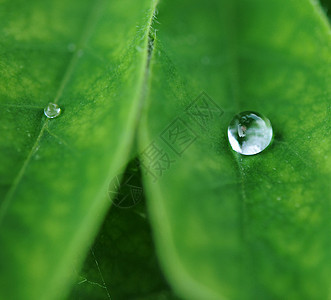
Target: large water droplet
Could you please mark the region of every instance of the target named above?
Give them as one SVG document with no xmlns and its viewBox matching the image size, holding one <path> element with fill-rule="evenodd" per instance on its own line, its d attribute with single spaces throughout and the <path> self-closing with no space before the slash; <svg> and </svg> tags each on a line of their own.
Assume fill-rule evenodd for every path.
<svg viewBox="0 0 331 300">
<path fill-rule="evenodd" d="M 231 146 L 233 150 L 241 154 L 246 155 L 253 155 L 261 152 L 270 144 L 272 140 L 273 132 L 272 127 L 270 122 L 267 118 L 262 115 L 255 112 L 245 111 L 235 116 L 230 123 L 228 130 L 228 138 Z"/>
<path fill-rule="evenodd" d="M 61 109 L 57 104 L 53 103 L 49 103 L 45 109 L 44 108 L 44 113 L 47 118 L 55 118 L 59 116 L 61 112 Z"/>
</svg>

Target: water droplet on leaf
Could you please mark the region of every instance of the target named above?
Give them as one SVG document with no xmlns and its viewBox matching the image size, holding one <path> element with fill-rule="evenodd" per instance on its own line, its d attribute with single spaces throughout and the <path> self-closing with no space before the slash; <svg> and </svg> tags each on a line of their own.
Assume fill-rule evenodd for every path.
<svg viewBox="0 0 331 300">
<path fill-rule="evenodd" d="M 53 103 L 49 103 L 45 109 L 44 108 L 44 113 L 47 118 L 55 118 L 59 116 L 61 112 L 61 109 L 57 104 Z"/>
<path fill-rule="evenodd" d="M 230 123 L 228 130 L 228 138 L 231 146 L 233 150 L 241 154 L 246 155 L 253 155 L 261 152 L 270 144 L 272 140 L 273 132 L 272 127 L 270 122 L 267 118 L 262 115 L 255 112 L 245 111 L 235 116 Z"/>
</svg>

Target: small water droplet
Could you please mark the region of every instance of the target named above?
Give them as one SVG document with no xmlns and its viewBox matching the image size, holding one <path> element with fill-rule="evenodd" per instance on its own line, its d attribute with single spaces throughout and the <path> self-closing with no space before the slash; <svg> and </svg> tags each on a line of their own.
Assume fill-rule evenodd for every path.
<svg viewBox="0 0 331 300">
<path fill-rule="evenodd" d="M 253 155 L 261 152 L 270 144 L 272 140 L 273 132 L 271 124 L 269 120 L 265 117 L 258 113 L 249 111 L 245 111 L 235 116 L 230 123 L 228 130 L 228 138 L 231 146 L 233 150 L 241 154 L 246 155 Z"/>
<path fill-rule="evenodd" d="M 49 103 L 45 109 L 44 108 L 44 113 L 47 118 L 55 118 L 59 116 L 61 112 L 61 109 L 57 104 L 53 103 Z"/>
</svg>

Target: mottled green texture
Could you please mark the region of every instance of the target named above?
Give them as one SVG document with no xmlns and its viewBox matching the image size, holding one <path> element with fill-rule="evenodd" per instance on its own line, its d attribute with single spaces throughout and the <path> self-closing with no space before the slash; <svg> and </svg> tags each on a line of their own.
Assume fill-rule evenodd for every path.
<svg viewBox="0 0 331 300">
<path fill-rule="evenodd" d="M 65 295 L 70 282 L 66 275 L 71 273 L 77 254 L 85 253 L 110 204 L 105 192 L 109 180 L 126 161 L 130 150 L 140 109 L 148 55 L 148 35 L 155 4 L 154 0 L 132 1 L 50 1 L 1 1 L 0 8 L 0 170 L 0 299 L 54 299 Z M 46 119 L 43 115 L 43 109 L 49 102 L 58 103 L 63 110 L 61 116 L 53 120 Z"/>
<path fill-rule="evenodd" d="M 330 168 L 329 158 L 331 49 L 330 28 L 320 8 L 313 0 L 290 0 L 192 1 L 179 1 L 169 0 L 160 4 L 159 13 L 160 26 L 151 63 L 151 72 L 149 100 L 140 129 L 141 151 L 152 140 L 167 153 L 172 153 L 158 136 L 177 115 L 185 119 L 190 127 L 200 136 L 154 184 L 151 176 L 144 176 L 157 250 L 167 278 L 178 293 L 187 299 L 327 299 L 330 295 Z M 275 133 L 274 143 L 269 149 L 255 156 L 243 157 L 231 151 L 226 136 L 227 126 L 234 114 L 247 109 L 262 113 L 270 119 Z M 210 120 L 207 131 L 201 128 L 183 111 L 203 89 L 225 112 L 222 117 Z"/>
<path fill-rule="evenodd" d="M 156 1 L 150 0 L 92 1 L 36 0 L 0 2 L 0 299 L 23 300 L 46 300 L 66 297 L 74 272 L 78 269 L 110 205 L 106 192 L 108 183 L 128 160 L 141 111 L 143 116 L 137 139 L 142 152 L 151 141 L 176 160 L 155 183 L 148 174 L 144 179 L 157 253 L 167 279 L 178 294 L 186 299 L 327 299 L 330 295 L 330 183 L 329 134 L 331 52 L 330 29 L 322 9 L 312 0 L 256 0 L 164 1 L 160 3 L 158 33 L 151 27 Z M 128 218 L 110 213 L 101 232 L 109 237 L 96 240 L 82 272 L 91 283 L 101 284 L 101 290 L 117 297 L 140 297 L 144 299 L 162 297 L 159 291 L 166 286 L 155 265 L 145 272 L 135 263 L 152 249 L 148 235 L 148 226 L 135 211 L 128 211 Z M 234 114 L 245 110 L 257 111 L 270 118 L 275 134 L 274 144 L 263 153 L 250 157 L 242 157 L 230 150 L 225 131 Z M 180 157 L 175 155 L 159 136 L 176 117 L 182 118 L 198 137 Z M 203 129 L 184 111 L 203 89 L 224 111 L 222 117 L 214 116 Z M 123 285 L 129 265 L 123 257 L 136 242 L 142 249 L 145 242 L 149 245 L 133 259 L 132 271 L 140 272 L 147 280 L 138 285 L 131 276 L 127 289 Z M 104 253 L 118 233 L 120 241 L 111 251 L 120 253 L 119 269 L 99 272 L 113 258 Z M 61 115 L 53 120 L 46 119 L 42 109 L 50 102 L 58 103 L 62 109 Z M 97 298 L 109 297 L 87 289 L 78 291 L 76 297 Z M 123 236 L 133 228 L 142 229 L 131 241 Z M 147 295 L 155 283 L 156 294 Z M 95 269 L 88 269 L 90 258 Z M 170 290 L 164 297 L 172 298 Z"/>
</svg>

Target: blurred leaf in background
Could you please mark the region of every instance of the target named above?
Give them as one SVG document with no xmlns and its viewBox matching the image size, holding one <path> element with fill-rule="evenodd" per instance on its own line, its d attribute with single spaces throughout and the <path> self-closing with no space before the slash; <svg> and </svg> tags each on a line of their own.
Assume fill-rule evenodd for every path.
<svg viewBox="0 0 331 300">
<path fill-rule="evenodd" d="M 331 1 L 329 0 L 322 0 L 320 1 L 322 6 L 329 18 L 330 20 L 331 16 Z"/>
<path fill-rule="evenodd" d="M 93 299 L 97 300 L 110 299 L 153 299 L 157 300 L 170 299 L 178 299 L 167 285 L 159 267 L 150 231 L 148 217 L 145 210 L 145 203 L 141 202 L 137 207 L 129 209 L 114 208 L 110 211 L 86 260 L 82 271 L 78 272 L 77 283 L 68 299 Z"/>
<path fill-rule="evenodd" d="M 77 281 L 68 299 L 101 299 L 148 299 L 152 300 L 179 299 L 173 293 L 166 282 L 160 269 L 154 248 L 144 194 L 140 171 L 137 167 L 138 162 L 135 158 L 128 165 L 124 173 L 118 194 L 118 201 L 112 198 L 113 206 L 108 214 L 98 235 L 85 261 L 82 271 L 75 270 Z M 109 187 L 109 193 L 111 196 L 114 190 L 111 181 Z M 133 192 L 139 190 L 139 195 Z"/>
</svg>

